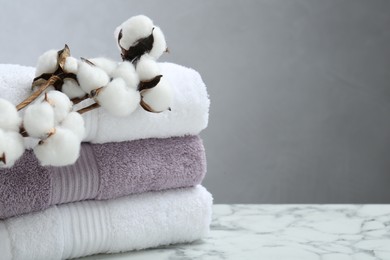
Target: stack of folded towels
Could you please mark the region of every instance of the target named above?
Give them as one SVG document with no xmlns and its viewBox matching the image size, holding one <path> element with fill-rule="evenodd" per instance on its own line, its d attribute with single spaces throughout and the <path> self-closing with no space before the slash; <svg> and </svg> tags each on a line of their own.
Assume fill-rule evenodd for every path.
<svg viewBox="0 0 390 260">
<path fill-rule="evenodd" d="M 196 71 L 175 64 L 161 63 L 162 73 L 170 82 L 174 90 L 174 100 L 172 110 L 157 114 L 147 112 L 140 108 L 127 118 L 116 118 L 99 109 L 84 114 L 87 134 L 81 149 L 79 158 L 75 164 L 64 167 L 42 167 L 29 149 L 12 168 L 0 170 L 0 259 L 68 259 L 100 253 L 112 253 L 142 249 L 177 243 L 189 242 L 200 239 L 208 233 L 211 220 L 212 196 L 200 184 L 206 173 L 206 161 L 204 147 L 198 134 L 207 127 L 208 119 L 209 101 L 206 88 L 200 76 Z M 30 94 L 31 82 L 34 76 L 34 68 L 15 65 L 0 65 L 0 96 L 16 104 L 21 101 Z"/>
</svg>

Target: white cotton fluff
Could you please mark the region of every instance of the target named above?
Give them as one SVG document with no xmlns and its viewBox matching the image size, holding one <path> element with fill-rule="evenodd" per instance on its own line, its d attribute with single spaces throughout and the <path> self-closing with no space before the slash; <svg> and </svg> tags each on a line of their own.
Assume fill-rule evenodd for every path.
<svg viewBox="0 0 390 260">
<path fill-rule="evenodd" d="M 13 166 L 17 159 L 21 157 L 25 150 L 23 138 L 18 132 L 5 132 L 0 129 L 0 156 L 1 156 L 5 155 L 6 160 L 6 164 L 4 166 L 3 162 L 0 162 L 0 167 L 9 167 Z"/>
<path fill-rule="evenodd" d="M 77 76 L 80 86 L 85 92 L 89 94 L 91 91 L 107 85 L 110 79 L 106 72 L 100 68 L 96 66 L 91 65 L 86 62 L 81 61 L 79 64 Z"/>
<path fill-rule="evenodd" d="M 116 78 L 100 91 L 95 100 L 105 109 L 111 114 L 115 116 L 122 117 L 127 116 L 134 112 L 138 106 L 140 101 L 140 93 L 134 89 L 127 87 L 125 81 L 121 78 Z"/>
<path fill-rule="evenodd" d="M 35 76 L 37 77 L 45 73 L 51 73 L 55 72 L 58 66 L 57 63 L 58 55 L 58 51 L 54 50 L 50 50 L 42 54 L 38 59 L 38 61 L 36 67 Z"/>
<path fill-rule="evenodd" d="M 112 76 L 113 71 L 116 69 L 118 63 L 115 61 L 102 57 L 97 57 L 99 58 L 94 58 L 90 59 L 88 59 L 98 67 L 102 69 L 110 76 Z"/>
<path fill-rule="evenodd" d="M 154 112 L 161 112 L 167 110 L 170 108 L 173 100 L 173 91 L 171 86 L 168 81 L 164 79 L 164 77 L 163 76 L 160 80 L 159 84 L 153 88 L 142 91 L 142 100 L 150 107 L 151 107 Z"/>
<path fill-rule="evenodd" d="M 66 116 L 70 113 L 73 104 L 72 103 L 67 95 L 59 91 L 53 90 L 48 92 L 47 91 L 47 96 L 49 104 L 53 107 L 54 111 L 54 115 L 55 123 L 58 123 L 64 120 Z"/>
<path fill-rule="evenodd" d="M 58 166 L 62 166 L 69 165 L 75 163 L 79 156 L 80 148 L 81 143 L 79 138 L 70 130 L 59 127 L 57 127 L 56 132 L 34 148 L 34 152 L 37 157 L 40 161 L 43 166 L 47 165 Z"/>
<path fill-rule="evenodd" d="M 117 27 L 116 28 L 114 31 L 114 38 L 116 39 L 117 45 L 118 50 L 121 51 L 121 49 L 118 43 L 118 40 L 119 34 L 121 30 L 121 25 Z"/>
<path fill-rule="evenodd" d="M 18 113 L 16 108 L 12 103 L 7 100 L 3 99 L 0 98 L 0 128 L 7 131 L 19 131 L 19 127 L 21 123 L 21 119 Z"/>
<path fill-rule="evenodd" d="M 166 51 L 167 47 L 165 37 L 162 31 L 159 27 L 156 26 L 153 31 L 153 37 L 154 39 L 153 46 L 149 54 L 152 57 L 156 60 Z"/>
<path fill-rule="evenodd" d="M 62 92 L 67 95 L 70 99 L 76 98 L 80 98 L 86 95 L 86 92 L 77 84 L 75 80 L 71 79 L 64 79 L 64 82 L 62 86 Z"/>
<path fill-rule="evenodd" d="M 75 112 L 72 112 L 67 115 L 67 117 L 62 121 L 61 126 L 62 128 L 67 129 L 73 132 L 80 140 L 81 142 L 85 136 L 85 125 L 83 117 L 79 113 Z"/>
<path fill-rule="evenodd" d="M 125 61 L 121 63 L 120 63 L 113 72 L 112 74 L 113 78 L 121 78 L 125 81 L 126 85 L 130 88 L 137 89 L 139 83 L 139 79 L 134 67 L 134 66 L 131 62 Z"/>
<path fill-rule="evenodd" d="M 76 74 L 78 69 L 78 60 L 76 58 L 72 57 L 67 57 L 65 61 L 64 68 L 65 72 L 69 73 L 73 73 Z"/>
<path fill-rule="evenodd" d="M 122 30 L 122 37 L 119 42 L 121 47 L 127 50 L 132 46 L 139 40 L 143 38 L 148 37 L 152 33 L 153 27 L 153 23 L 151 19 L 146 16 L 142 15 L 138 15 L 130 18 L 119 26 L 120 30 L 116 29 L 116 31 L 119 35 L 119 31 Z"/>
<path fill-rule="evenodd" d="M 136 66 L 136 71 L 138 75 L 140 81 L 148 81 L 154 78 L 159 75 L 161 75 L 161 71 L 159 66 L 157 62 L 149 55 L 143 55 L 138 62 Z"/>
<path fill-rule="evenodd" d="M 24 116 L 23 125 L 29 136 L 39 138 L 45 137 L 50 131 L 54 126 L 54 112 L 53 108 L 49 103 L 45 102 L 37 102 L 39 103 L 30 104 L 26 109 Z"/>
</svg>

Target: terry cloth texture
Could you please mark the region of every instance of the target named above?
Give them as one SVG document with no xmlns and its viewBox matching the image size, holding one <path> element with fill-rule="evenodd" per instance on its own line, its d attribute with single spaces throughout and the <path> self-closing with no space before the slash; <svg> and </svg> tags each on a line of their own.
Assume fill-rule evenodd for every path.
<svg viewBox="0 0 390 260">
<path fill-rule="evenodd" d="M 200 184 L 206 173 L 206 163 L 205 152 L 200 136 L 187 136 L 163 139 L 146 139 L 127 142 L 99 144 L 83 143 L 79 158 L 74 165 L 63 167 L 45 167 L 41 166 L 31 150 L 27 150 L 20 160 L 12 168 L 0 169 L 0 219 L 46 209 L 52 205 L 91 199 L 101 200 L 115 198 L 131 194 L 192 186 Z"/>
<path fill-rule="evenodd" d="M 200 239 L 208 234 L 211 220 L 212 200 L 211 194 L 206 191 L 201 185 L 191 188 L 170 190 L 163 192 L 152 192 L 123 197 L 118 199 L 106 201 L 87 201 L 67 204 L 59 206 L 54 206 L 44 211 L 10 219 L 0 222 L 0 253 L 3 260 L 19 260 L 64 259 L 80 257 L 100 253 L 114 253 L 142 249 L 164 245 L 189 242 Z"/>
<path fill-rule="evenodd" d="M 144 110 L 140 107 L 133 113 L 127 117 L 115 117 L 107 113 L 101 108 L 83 114 L 86 126 L 86 136 L 84 141 L 95 143 L 115 142 L 126 141 L 149 138 L 166 138 L 175 136 L 194 135 L 198 134 L 207 127 L 208 121 L 210 103 L 205 85 L 202 80 L 200 74 L 194 70 L 170 63 L 160 63 L 161 70 L 164 77 L 169 81 L 172 86 L 174 94 L 173 103 L 171 107 L 172 111 L 165 111 L 161 113 L 151 113 Z M 4 64 L 0 66 L 0 97 L 8 100 L 16 105 L 31 94 L 31 83 L 34 77 L 35 69 L 32 67 L 25 67 L 17 65 L 8 65 Z M 77 105 L 77 107 L 84 106 L 90 102 L 86 101 Z"/>
</svg>

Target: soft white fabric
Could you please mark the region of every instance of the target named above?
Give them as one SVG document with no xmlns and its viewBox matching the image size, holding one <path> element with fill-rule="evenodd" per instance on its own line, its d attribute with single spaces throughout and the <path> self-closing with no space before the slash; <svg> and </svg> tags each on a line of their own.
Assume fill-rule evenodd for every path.
<svg viewBox="0 0 390 260">
<path fill-rule="evenodd" d="M 40 212 L 10 219 L 0 222 L 0 260 L 51 259 L 64 259 L 85 256 L 100 253 L 113 253 L 148 248 L 177 243 L 191 242 L 199 239 L 208 234 L 211 220 L 212 198 L 205 188 L 198 186 L 197 187 L 139 194 L 106 201 L 88 201 L 66 204 Z"/>
<path fill-rule="evenodd" d="M 0 259 L 12 259 L 11 250 L 11 245 L 9 239 L 9 235 L 6 226 L 5 227 L 4 223 L 0 223 Z"/>
<path fill-rule="evenodd" d="M 160 63 L 162 74 L 171 84 L 174 91 L 174 98 L 171 110 L 156 114 L 145 111 L 140 107 L 133 113 L 127 117 L 121 118 L 110 115 L 101 108 L 89 112 L 84 114 L 84 118 L 86 123 L 86 136 L 85 141 L 89 141 L 95 143 L 116 142 L 148 138 L 165 138 L 174 136 L 195 135 L 207 127 L 208 121 L 209 103 L 210 103 L 205 85 L 200 76 L 195 70 L 171 63 Z M 16 105 L 31 93 L 30 91 L 31 82 L 34 76 L 34 68 L 15 65 L 0 65 L 0 97 L 8 100 Z"/>
</svg>

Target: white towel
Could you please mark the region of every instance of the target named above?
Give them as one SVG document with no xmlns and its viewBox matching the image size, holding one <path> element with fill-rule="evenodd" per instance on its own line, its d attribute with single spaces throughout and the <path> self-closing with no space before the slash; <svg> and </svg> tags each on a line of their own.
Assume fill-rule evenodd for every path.
<svg viewBox="0 0 390 260">
<path fill-rule="evenodd" d="M 211 220 L 212 198 L 205 188 L 198 186 L 192 188 L 171 190 L 160 192 L 147 193 L 124 197 L 119 199 L 104 201 L 87 201 L 67 204 L 36 213 L 10 219 L 0 222 L 0 260 L 51 259 L 64 259 L 80 257 L 100 253 L 114 253 L 148 248 L 177 243 L 191 242 L 200 239 L 208 234 Z"/>
<path fill-rule="evenodd" d="M 101 108 L 84 114 L 86 126 L 87 134 L 85 141 L 96 143 L 115 142 L 134 140 L 148 138 L 164 138 L 176 136 L 193 135 L 198 134 L 207 127 L 209 107 L 210 103 L 205 85 L 200 76 L 195 70 L 171 63 L 160 63 L 163 75 L 171 84 L 174 90 L 174 99 L 171 107 L 172 111 L 166 111 L 158 114 L 146 112 L 140 107 L 133 113 L 129 116 L 124 118 L 113 117 L 107 113 Z M 0 65 L 0 97 L 8 100 L 16 105 L 30 94 L 31 83 L 35 72 L 35 68 L 16 65 Z"/>
</svg>

